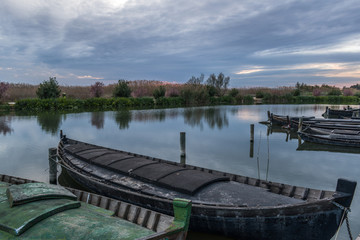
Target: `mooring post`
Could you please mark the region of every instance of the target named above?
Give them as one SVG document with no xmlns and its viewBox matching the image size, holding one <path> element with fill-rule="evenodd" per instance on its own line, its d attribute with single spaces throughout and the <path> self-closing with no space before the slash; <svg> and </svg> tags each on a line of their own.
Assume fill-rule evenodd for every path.
<svg viewBox="0 0 360 240">
<path fill-rule="evenodd" d="M 180 163 L 185 165 L 186 163 L 186 133 L 184 132 L 180 132 Z"/>
<path fill-rule="evenodd" d="M 253 142 L 254 140 L 254 124 L 250 124 L 250 142 Z"/>
<path fill-rule="evenodd" d="M 57 184 L 57 164 L 56 160 L 57 156 L 57 149 L 55 148 L 49 148 L 49 183 L 52 184 Z"/>
<path fill-rule="evenodd" d="M 303 120 L 302 116 L 300 119 L 299 117 L 298 130 L 299 132 L 302 131 Z"/>
<path fill-rule="evenodd" d="M 254 141 L 250 142 L 250 155 L 249 153 L 250 158 L 253 158 L 254 152 Z"/>
</svg>

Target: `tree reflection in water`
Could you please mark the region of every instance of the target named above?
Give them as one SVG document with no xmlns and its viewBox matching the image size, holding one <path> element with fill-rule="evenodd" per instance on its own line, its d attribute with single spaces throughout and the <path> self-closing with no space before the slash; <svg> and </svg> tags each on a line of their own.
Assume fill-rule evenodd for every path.
<svg viewBox="0 0 360 240">
<path fill-rule="evenodd" d="M 51 133 L 54 136 L 58 133 L 60 125 L 62 122 L 60 113 L 52 112 L 47 112 L 45 113 L 41 113 L 37 116 L 37 120 L 38 124 L 42 127 L 40 128 L 47 133 Z"/>
<path fill-rule="evenodd" d="M 226 109 L 224 109 L 213 107 L 209 107 L 211 108 L 201 108 L 185 109 L 184 113 L 184 117 L 185 123 L 193 127 L 196 126 L 200 126 L 201 129 L 203 129 L 203 118 L 212 130 L 216 127 L 219 129 L 221 129 L 226 126 L 226 127 L 229 125 L 229 121 L 226 113 Z"/>
<path fill-rule="evenodd" d="M 98 129 L 103 129 L 104 127 L 105 112 L 92 112 L 91 115 L 91 125 L 96 127 Z"/>
<path fill-rule="evenodd" d="M 12 134 L 10 133 L 14 131 L 13 130 L 10 126 L 10 125 L 12 118 L 11 116 L 0 116 L 0 133 L 4 135 L 5 137 L 8 134 Z"/>
<path fill-rule="evenodd" d="M 128 110 L 122 110 L 115 113 L 115 119 L 116 123 L 118 123 L 120 129 L 127 129 L 129 128 L 129 124 L 132 119 L 132 112 L 131 112 Z"/>
</svg>

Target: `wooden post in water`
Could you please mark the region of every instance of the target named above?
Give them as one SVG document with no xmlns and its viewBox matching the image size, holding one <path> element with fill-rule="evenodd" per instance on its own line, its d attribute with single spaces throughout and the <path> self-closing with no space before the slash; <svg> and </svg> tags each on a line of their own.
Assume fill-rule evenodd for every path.
<svg viewBox="0 0 360 240">
<path fill-rule="evenodd" d="M 301 118 L 299 118 L 298 130 L 299 132 L 302 131 L 303 120 L 302 116 Z"/>
<path fill-rule="evenodd" d="M 250 142 L 250 155 L 249 153 L 250 158 L 253 158 L 254 152 L 254 141 Z"/>
<path fill-rule="evenodd" d="M 180 132 L 180 163 L 184 165 L 186 164 L 186 133 L 184 132 Z"/>
<path fill-rule="evenodd" d="M 252 157 L 253 159 L 254 149 L 254 124 L 250 124 L 250 155 L 249 153 L 251 159 Z"/>
<path fill-rule="evenodd" d="M 250 124 L 250 142 L 254 142 L 254 124 Z"/>
<path fill-rule="evenodd" d="M 49 183 L 52 184 L 57 184 L 57 164 L 56 160 L 57 154 L 57 149 L 55 148 L 49 148 Z"/>
</svg>

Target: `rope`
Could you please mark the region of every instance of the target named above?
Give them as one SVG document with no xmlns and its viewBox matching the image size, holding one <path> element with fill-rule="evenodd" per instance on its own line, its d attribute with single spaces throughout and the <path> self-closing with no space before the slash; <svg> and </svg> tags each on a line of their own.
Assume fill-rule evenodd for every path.
<svg viewBox="0 0 360 240">
<path fill-rule="evenodd" d="M 350 225 L 347 214 L 346 216 L 346 220 L 347 228 L 349 236 L 350 239 L 353 240 L 352 233 L 351 232 Z"/>
</svg>

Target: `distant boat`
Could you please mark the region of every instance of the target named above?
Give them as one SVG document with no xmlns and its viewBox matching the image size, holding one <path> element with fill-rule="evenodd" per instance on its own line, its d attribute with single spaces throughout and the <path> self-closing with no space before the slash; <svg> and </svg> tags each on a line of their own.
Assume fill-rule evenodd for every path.
<svg viewBox="0 0 360 240">
<path fill-rule="evenodd" d="M 139 239 L 146 240 L 164 239 L 185 240 L 190 216 L 191 202 L 179 199 L 174 200 L 174 206 L 175 218 L 161 213 L 106 197 L 83 191 L 69 188 L 66 189 L 60 186 L 41 183 L 21 178 L 0 174 L 0 239 L 66 239 L 70 240 L 91 239 Z"/>
<path fill-rule="evenodd" d="M 278 125 L 282 126 L 286 128 L 297 129 L 299 125 L 300 120 L 302 120 L 302 126 L 311 126 L 319 128 L 337 129 L 352 130 L 360 130 L 360 119 L 329 119 L 310 117 L 299 117 L 279 115 L 268 112 L 268 116 L 270 116 L 268 122 L 274 125 Z"/>
<path fill-rule="evenodd" d="M 299 130 L 298 133 L 302 140 L 309 142 L 324 144 L 340 146 L 349 147 L 360 147 L 360 131 L 356 130 L 331 129 L 313 127 L 309 126 Z"/>
<path fill-rule="evenodd" d="M 98 193 L 139 205 L 148 207 L 154 210 L 168 214 L 172 214 L 171 207 L 172 199 L 177 197 L 189 199 L 193 202 L 190 224 L 191 230 L 222 234 L 228 236 L 245 239 L 330 239 L 342 223 L 342 216 L 346 216 L 346 209 L 350 207 L 357 183 L 343 179 L 338 179 L 336 191 L 319 190 L 272 182 L 243 176 L 164 160 L 95 145 L 67 138 L 63 135 L 58 146 L 58 156 L 69 175 L 81 185 Z"/>
<path fill-rule="evenodd" d="M 354 112 L 359 111 L 359 109 L 354 109 L 348 106 L 347 108 L 341 109 L 332 109 L 328 107 L 326 107 L 326 109 L 322 116 L 324 116 L 332 118 L 341 118 L 346 117 L 350 118 L 352 117 Z"/>
</svg>

